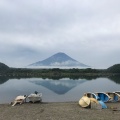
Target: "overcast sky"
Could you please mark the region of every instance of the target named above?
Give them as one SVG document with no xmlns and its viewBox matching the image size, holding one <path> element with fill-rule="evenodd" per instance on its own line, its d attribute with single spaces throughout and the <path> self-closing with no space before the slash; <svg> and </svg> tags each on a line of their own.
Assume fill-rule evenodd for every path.
<svg viewBox="0 0 120 120">
<path fill-rule="evenodd" d="M 107 68 L 112 65 L 120 63 L 120 0 L 0 0 L 0 61 L 11 67 L 23 67 L 29 64 L 46 59 L 52 55 L 59 52 L 63 52 L 76 60 L 80 62 L 96 68 Z"/>
</svg>

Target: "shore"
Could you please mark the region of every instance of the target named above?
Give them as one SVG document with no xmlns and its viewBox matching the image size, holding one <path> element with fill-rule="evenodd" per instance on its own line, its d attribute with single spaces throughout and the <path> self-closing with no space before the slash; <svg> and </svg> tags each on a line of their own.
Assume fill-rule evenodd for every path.
<svg viewBox="0 0 120 120">
<path fill-rule="evenodd" d="M 120 102 L 112 103 L 107 103 L 105 104 L 109 107 L 106 109 L 93 109 L 83 108 L 80 106 L 79 106 L 78 102 L 65 102 L 61 103 L 25 103 L 21 105 L 15 105 L 14 107 L 9 104 L 0 104 L 0 120 L 119 120 L 120 114 Z M 117 110 L 112 109 L 114 108 L 117 108 Z"/>
</svg>

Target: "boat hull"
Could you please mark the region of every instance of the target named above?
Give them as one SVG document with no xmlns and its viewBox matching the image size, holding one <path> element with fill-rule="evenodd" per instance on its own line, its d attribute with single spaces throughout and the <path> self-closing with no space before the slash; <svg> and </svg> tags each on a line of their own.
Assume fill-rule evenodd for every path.
<svg viewBox="0 0 120 120">
<path fill-rule="evenodd" d="M 42 98 L 42 93 L 38 93 L 40 94 L 30 94 L 28 97 L 29 101 L 33 102 L 34 103 L 39 101 L 40 103 L 42 100 L 41 96 Z"/>
<path fill-rule="evenodd" d="M 107 107 L 105 103 L 101 100 L 98 101 L 99 103 L 102 107 L 102 109 L 106 109 Z"/>
<path fill-rule="evenodd" d="M 86 96 L 91 99 L 94 98 L 92 99 L 96 99 L 95 103 L 98 104 L 100 104 L 100 105 L 102 109 L 106 109 L 107 107 L 105 103 L 99 98 L 99 95 L 98 97 L 99 93 L 98 95 L 97 94 L 89 92 L 87 93 L 85 93 L 84 96 Z M 99 105 L 95 105 L 97 106 Z M 92 104 L 91 103 L 91 105 L 92 105 Z"/>
<path fill-rule="evenodd" d="M 90 106 L 90 98 L 86 97 L 88 96 L 84 96 L 79 100 L 79 104 L 80 106 L 85 108 Z"/>
<path fill-rule="evenodd" d="M 114 92 L 107 92 L 107 94 L 111 97 L 110 101 L 112 102 L 116 102 L 120 100 L 120 95 Z"/>
<path fill-rule="evenodd" d="M 85 93 L 84 96 L 87 96 L 89 98 L 95 98 L 97 101 L 99 98 L 95 93 L 87 92 L 89 93 Z"/>
<path fill-rule="evenodd" d="M 100 98 L 98 99 L 104 101 L 102 102 L 107 102 L 111 99 L 109 95 L 103 92 L 97 92 L 99 93 L 94 93 Z"/>
</svg>

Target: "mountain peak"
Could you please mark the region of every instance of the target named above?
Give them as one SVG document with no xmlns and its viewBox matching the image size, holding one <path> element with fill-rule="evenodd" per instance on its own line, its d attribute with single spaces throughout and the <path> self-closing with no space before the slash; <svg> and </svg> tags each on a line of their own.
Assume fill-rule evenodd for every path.
<svg viewBox="0 0 120 120">
<path fill-rule="evenodd" d="M 88 66 L 82 63 L 81 63 L 70 57 L 66 54 L 62 52 L 59 52 L 46 59 L 42 61 L 38 61 L 38 62 L 28 65 L 33 67 L 34 66 L 38 66 L 38 67 L 42 66 L 46 66 L 50 67 L 48 66 L 59 67 L 78 67 L 76 66 L 83 67 L 88 67 Z"/>
<path fill-rule="evenodd" d="M 66 55 L 66 54 L 62 52 L 59 52 L 55 54 L 53 55 Z"/>
</svg>

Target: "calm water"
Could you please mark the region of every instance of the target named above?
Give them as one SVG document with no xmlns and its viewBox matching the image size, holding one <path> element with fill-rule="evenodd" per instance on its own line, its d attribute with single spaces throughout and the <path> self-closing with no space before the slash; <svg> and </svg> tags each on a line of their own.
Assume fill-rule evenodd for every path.
<svg viewBox="0 0 120 120">
<path fill-rule="evenodd" d="M 86 92 L 105 92 L 109 91 L 111 92 L 116 91 L 120 91 L 120 81 L 119 77 L 110 79 L 106 78 L 100 78 L 88 80 L 84 79 L 77 79 L 75 80 L 67 78 L 63 78 L 58 80 L 48 79 L 36 78 L 18 79 L 8 79 L 0 78 L 0 104 L 5 103 L 10 103 L 16 96 L 21 95 L 28 95 L 32 93 L 34 93 L 34 91 L 42 92 L 43 96 L 42 95 L 43 102 L 56 102 L 75 101 L 79 101 L 79 100 L 83 95 Z"/>
</svg>

